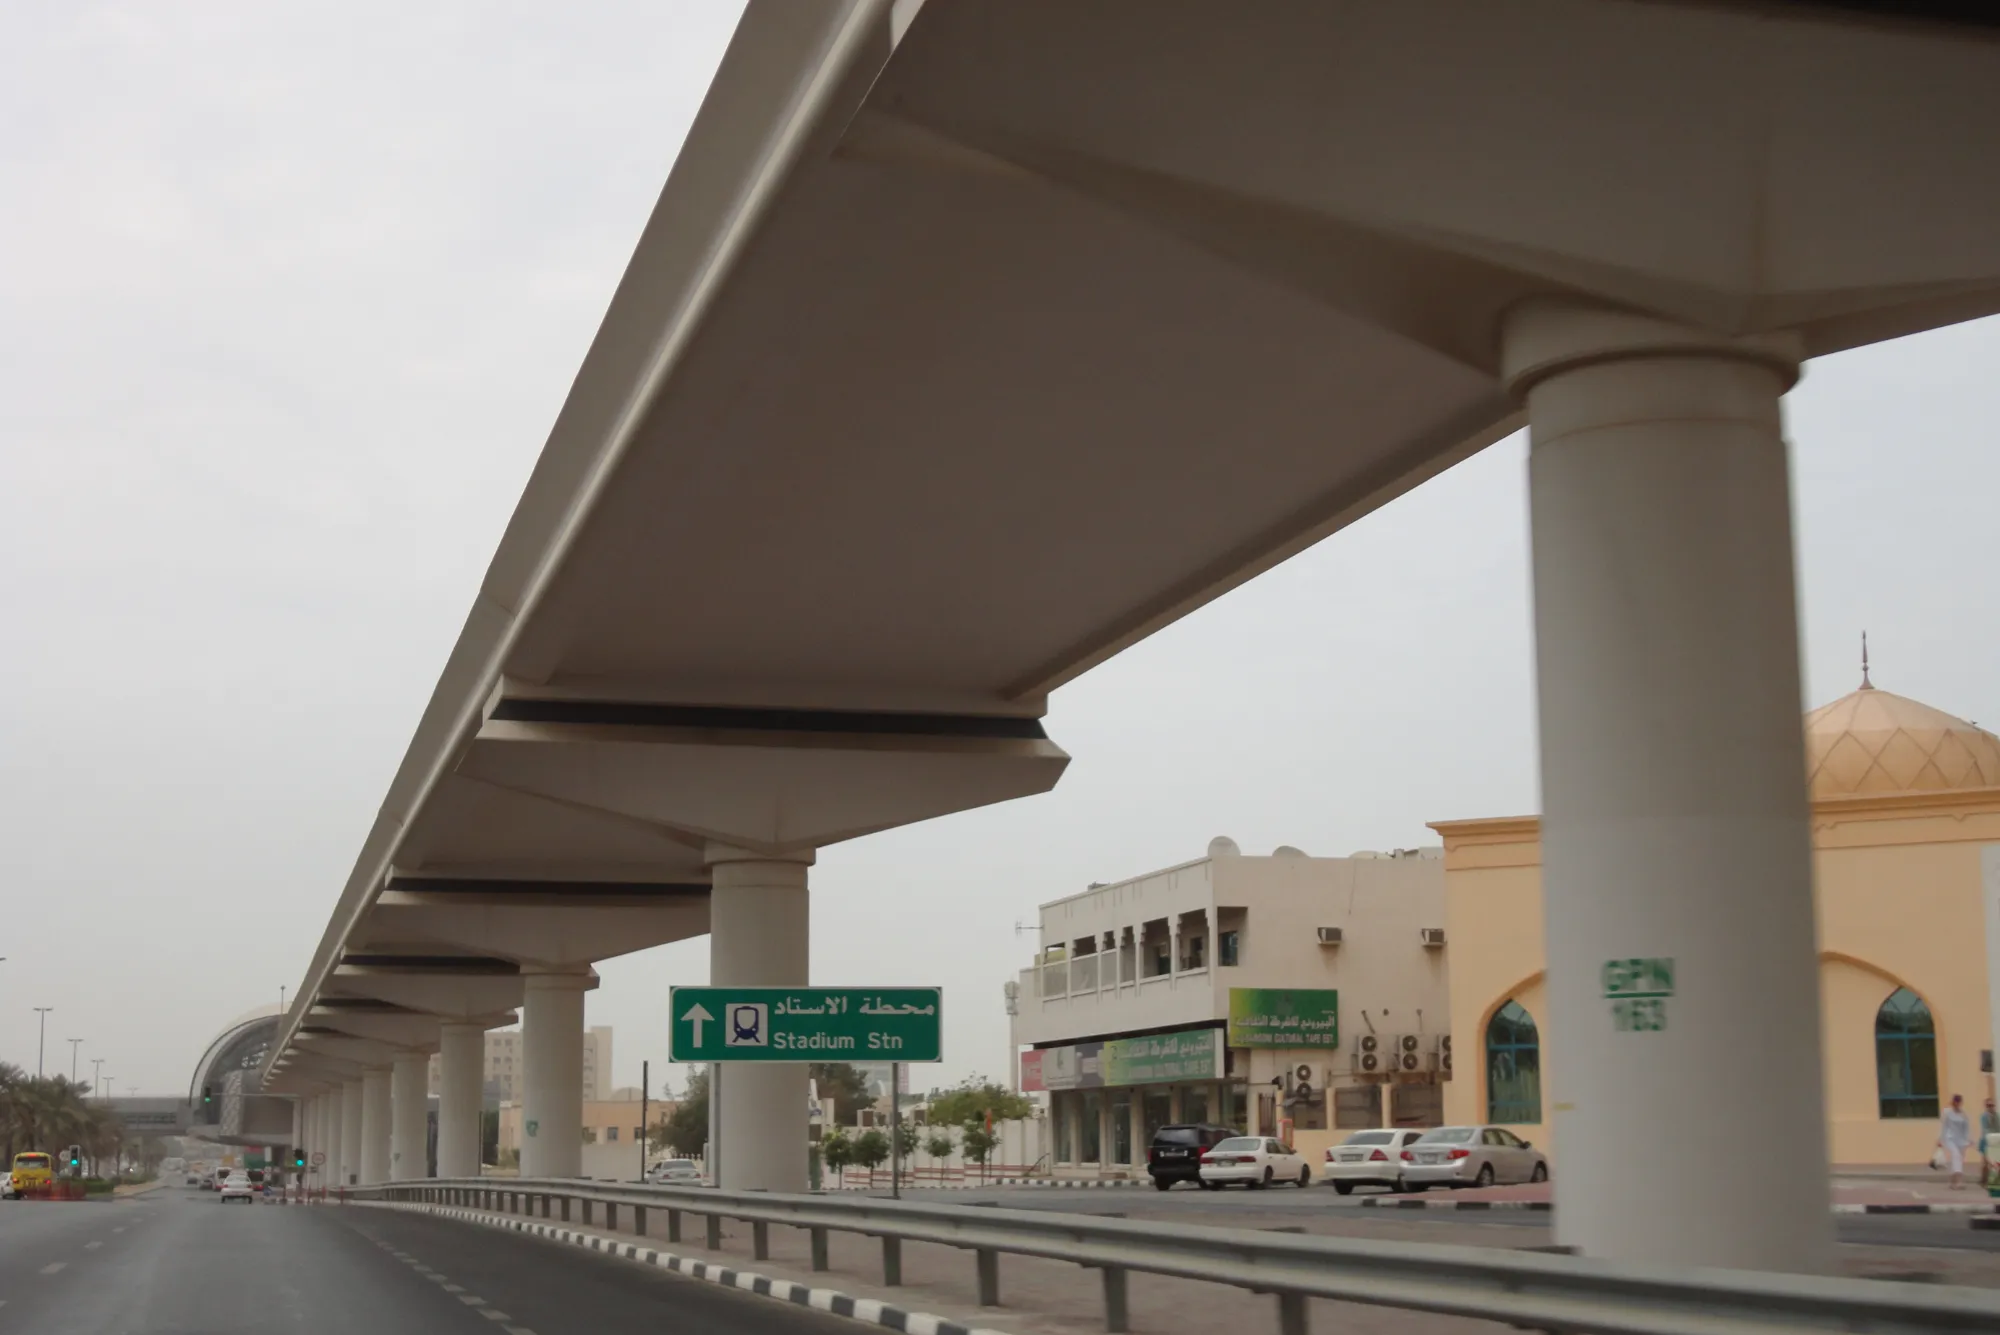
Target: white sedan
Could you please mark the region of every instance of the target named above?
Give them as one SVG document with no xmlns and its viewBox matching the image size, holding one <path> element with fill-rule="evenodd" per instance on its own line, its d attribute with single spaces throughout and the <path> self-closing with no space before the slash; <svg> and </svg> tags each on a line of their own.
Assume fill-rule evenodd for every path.
<svg viewBox="0 0 2000 1335">
<path fill-rule="evenodd" d="M 1305 1188 L 1311 1180 L 1311 1169 L 1306 1159 L 1276 1139 L 1244 1136 L 1224 1139 L 1202 1154 L 1199 1170 L 1200 1185 L 1205 1189 L 1217 1189 L 1231 1183 L 1240 1183 L 1252 1189 L 1267 1187 L 1276 1182 L 1289 1182 Z"/>
<path fill-rule="evenodd" d="M 690 1159 L 668 1159 L 655 1164 L 649 1171 L 646 1180 L 654 1184 L 700 1184 L 703 1180 L 702 1170 Z"/>
<path fill-rule="evenodd" d="M 1355 1131 L 1343 1144 L 1326 1149 L 1323 1176 L 1331 1182 L 1338 1194 L 1347 1195 L 1358 1185 L 1376 1185 L 1398 1193 L 1406 1190 L 1404 1172 L 1407 1148 L 1423 1134 L 1423 1130 L 1398 1128 Z"/>
<path fill-rule="evenodd" d="M 221 1182 L 219 1187 L 220 1201 L 225 1204 L 232 1200 L 240 1200 L 246 1204 L 254 1203 L 256 1189 L 253 1185 L 246 1171 L 238 1170 L 229 1173 Z"/>
</svg>

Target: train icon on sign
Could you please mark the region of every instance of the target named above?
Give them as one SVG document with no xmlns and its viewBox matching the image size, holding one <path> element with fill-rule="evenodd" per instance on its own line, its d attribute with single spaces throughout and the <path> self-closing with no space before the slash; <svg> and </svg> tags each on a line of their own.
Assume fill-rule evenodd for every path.
<svg viewBox="0 0 2000 1335">
<path fill-rule="evenodd" d="M 726 1028 L 725 1047 L 765 1047 L 769 1045 L 769 1008 L 767 1003 L 732 1003 L 725 1006 L 724 1023 Z"/>
</svg>

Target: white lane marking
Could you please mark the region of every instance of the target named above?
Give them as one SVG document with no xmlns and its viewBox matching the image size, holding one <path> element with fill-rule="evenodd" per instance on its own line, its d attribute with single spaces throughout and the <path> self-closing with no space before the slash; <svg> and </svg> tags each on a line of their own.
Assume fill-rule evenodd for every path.
<svg viewBox="0 0 2000 1335">
<path fill-rule="evenodd" d="M 113 1234 L 125 1232 L 125 1226 L 119 1226 L 112 1229 Z"/>
<path fill-rule="evenodd" d="M 53 1275 L 66 1268 L 67 1262 L 57 1261 L 41 1267 L 39 1273 L 46 1275 Z"/>
<path fill-rule="evenodd" d="M 530 1328 L 518 1326 L 509 1326 L 505 1328 L 509 1335 L 535 1335 L 535 1332 Z"/>
<path fill-rule="evenodd" d="M 502 1322 L 511 1321 L 511 1317 L 500 1310 L 488 1307 L 481 1310 L 481 1314 L 489 1319 Z"/>
<path fill-rule="evenodd" d="M 482 1298 L 468 1293 L 461 1293 L 458 1295 L 460 1301 L 470 1306 L 484 1306 L 486 1301 Z"/>
<path fill-rule="evenodd" d="M 446 1292 L 461 1294 L 465 1292 L 462 1286 L 451 1283 L 446 1283 L 442 1286 Z"/>
<path fill-rule="evenodd" d="M 85 1244 L 85 1250 L 93 1250 L 99 1248 L 104 1244 L 99 1240 L 93 1240 Z"/>
</svg>

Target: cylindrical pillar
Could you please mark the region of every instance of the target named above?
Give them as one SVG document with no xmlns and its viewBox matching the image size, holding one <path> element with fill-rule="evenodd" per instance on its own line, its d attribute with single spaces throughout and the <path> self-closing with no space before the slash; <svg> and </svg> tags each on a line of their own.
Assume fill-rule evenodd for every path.
<svg viewBox="0 0 2000 1335">
<path fill-rule="evenodd" d="M 448 1023 L 441 1027 L 438 1144 L 438 1176 L 445 1178 L 473 1178 L 479 1176 L 485 1030 L 478 1024 Z"/>
<path fill-rule="evenodd" d="M 590 978 L 583 972 L 526 974 L 522 1012 L 522 1141 L 520 1171 L 523 1178 L 564 1178 L 581 1176 L 581 1155 L 584 995 Z"/>
<path fill-rule="evenodd" d="M 428 1052 L 398 1052 L 392 1062 L 390 1099 L 391 1113 L 390 1180 L 403 1181 L 427 1178 Z"/>
<path fill-rule="evenodd" d="M 300 1132 L 296 1148 L 305 1154 L 308 1166 L 306 1170 L 298 1174 L 299 1185 L 303 1185 L 309 1180 L 311 1152 L 318 1147 L 318 1124 L 323 1095 L 315 1094 L 301 1099 Z"/>
<path fill-rule="evenodd" d="M 1788 468 L 1779 399 L 1797 377 L 1798 347 L 1784 340 L 1733 341 L 1618 312 L 1532 303 L 1511 313 L 1504 332 L 1504 371 L 1531 416 L 1530 482 L 1543 817 L 1541 826 L 1549 1007 L 1546 1107 L 1553 1116 L 1556 1239 L 1595 1257 L 1800 1272 L 1828 1268 L 1833 1254 L 1820 1057 L 1818 982 Z M 1732 1107 L 1783 1133 L 1746 1136 Z"/>
<path fill-rule="evenodd" d="M 391 1071 L 385 1067 L 365 1071 L 362 1080 L 359 1181 L 363 1185 L 381 1184 L 390 1180 L 391 1131 L 392 1120 Z"/>
<path fill-rule="evenodd" d="M 339 1171 L 335 1181 L 335 1185 L 352 1185 L 361 1181 L 364 1081 L 360 1076 L 346 1081 L 341 1094 Z"/>
<path fill-rule="evenodd" d="M 711 844 L 707 856 L 712 869 L 710 985 L 803 986 L 809 982 L 809 939 L 807 869 L 812 859 L 782 860 Z M 726 1189 L 801 1192 L 808 1190 L 807 1068 L 803 1063 L 727 1063 L 713 1095 L 710 1128 L 713 1177 Z"/>
</svg>

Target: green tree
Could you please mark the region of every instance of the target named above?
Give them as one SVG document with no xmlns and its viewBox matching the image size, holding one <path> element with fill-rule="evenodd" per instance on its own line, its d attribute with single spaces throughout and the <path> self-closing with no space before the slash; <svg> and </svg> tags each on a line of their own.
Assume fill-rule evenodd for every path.
<svg viewBox="0 0 2000 1335">
<path fill-rule="evenodd" d="M 702 1066 L 691 1075 L 687 1089 L 670 1117 L 666 1119 L 658 1134 L 658 1141 L 681 1157 L 691 1157 L 702 1153 L 709 1140 L 709 1078 L 707 1068 Z"/>
<path fill-rule="evenodd" d="M 936 1127 L 931 1130 L 924 1143 L 925 1153 L 930 1156 L 934 1163 L 948 1159 L 953 1151 L 954 1143 L 948 1127 Z"/>
<path fill-rule="evenodd" d="M 810 1063 L 808 1067 L 809 1076 L 815 1082 L 820 1098 L 834 1100 L 839 1113 L 848 1114 L 854 1110 L 869 1106 L 873 1101 L 869 1093 L 866 1078 L 856 1067 L 847 1063 Z"/>
<path fill-rule="evenodd" d="M 498 1165 L 498 1156 L 499 1114 L 497 1109 L 489 1109 L 481 1112 L 480 1151 L 480 1163 Z"/>
<path fill-rule="evenodd" d="M 823 1160 L 828 1169 L 837 1174 L 854 1161 L 854 1142 L 837 1128 L 829 1131 L 821 1142 Z"/>
<path fill-rule="evenodd" d="M 914 1157 L 919 1147 L 921 1136 L 919 1128 L 907 1120 L 899 1122 L 894 1131 L 894 1146 L 899 1157 L 899 1166 L 904 1173 L 910 1172 L 914 1167 Z"/>
<path fill-rule="evenodd" d="M 870 1128 L 854 1139 L 852 1147 L 853 1160 L 857 1164 L 868 1169 L 871 1173 L 889 1157 L 890 1149 L 889 1139 L 881 1131 Z"/>
<path fill-rule="evenodd" d="M 985 1174 L 985 1168 L 992 1152 L 998 1143 L 998 1136 L 986 1130 L 982 1123 L 973 1123 L 965 1126 L 962 1132 L 962 1145 L 967 1159 L 980 1165 L 982 1179 Z"/>
<path fill-rule="evenodd" d="M 995 1123 L 1032 1116 L 1032 1106 L 1026 1097 L 977 1075 L 968 1077 L 957 1086 L 937 1096 L 930 1103 L 928 1119 L 932 1124 L 967 1125 L 977 1122 L 983 1124 L 989 1118 Z"/>
</svg>

